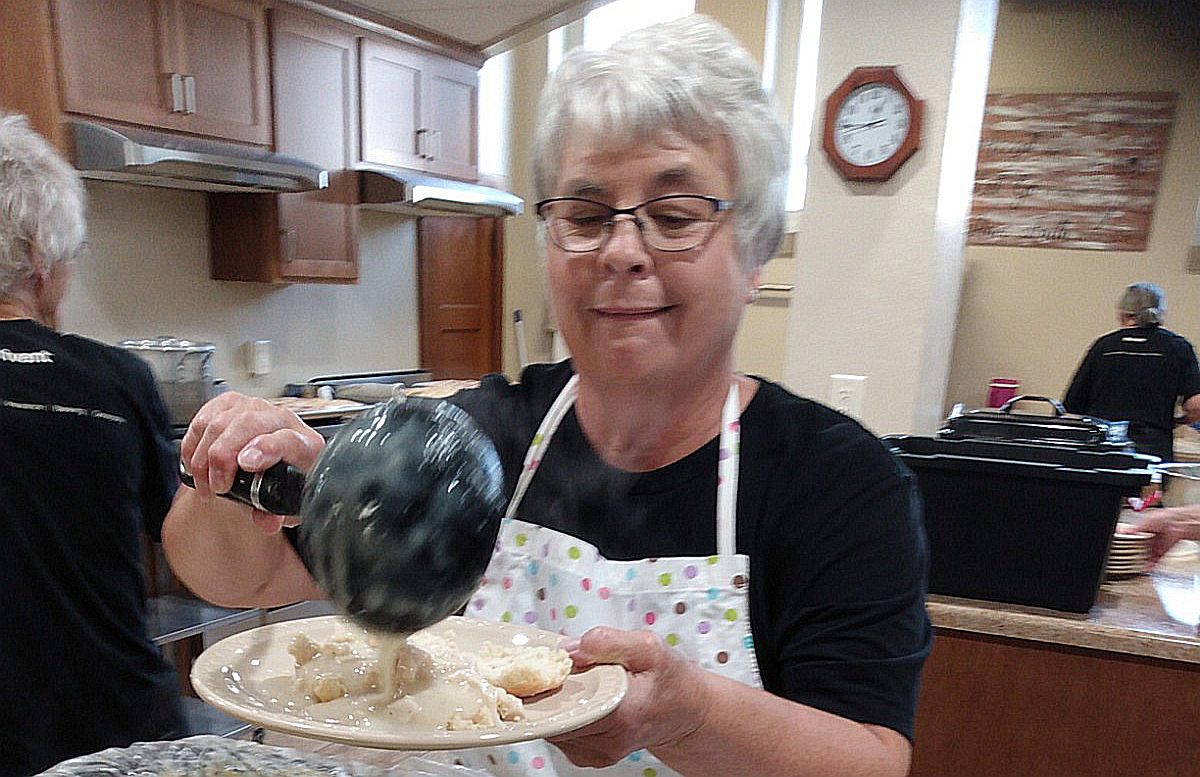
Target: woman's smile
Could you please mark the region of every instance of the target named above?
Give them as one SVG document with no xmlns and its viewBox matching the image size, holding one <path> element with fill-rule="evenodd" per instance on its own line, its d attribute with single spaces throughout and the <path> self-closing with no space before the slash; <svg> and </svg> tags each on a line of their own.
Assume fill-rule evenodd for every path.
<svg viewBox="0 0 1200 777">
<path fill-rule="evenodd" d="M 598 316 L 601 320 L 619 323 L 632 323 L 655 320 L 668 314 L 675 309 L 677 305 L 649 306 L 637 306 L 606 305 L 593 307 L 592 312 Z"/>
</svg>

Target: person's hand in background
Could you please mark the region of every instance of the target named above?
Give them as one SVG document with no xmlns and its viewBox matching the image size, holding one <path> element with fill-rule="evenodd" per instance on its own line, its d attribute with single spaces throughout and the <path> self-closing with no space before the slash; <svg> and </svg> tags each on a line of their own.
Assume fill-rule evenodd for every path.
<svg viewBox="0 0 1200 777">
<path fill-rule="evenodd" d="M 1185 506 L 1157 509 L 1146 511 L 1144 519 L 1132 530 L 1152 533 L 1154 537 L 1151 542 L 1150 553 L 1150 562 L 1155 563 L 1180 540 L 1200 540 L 1200 505 Z"/>
</svg>

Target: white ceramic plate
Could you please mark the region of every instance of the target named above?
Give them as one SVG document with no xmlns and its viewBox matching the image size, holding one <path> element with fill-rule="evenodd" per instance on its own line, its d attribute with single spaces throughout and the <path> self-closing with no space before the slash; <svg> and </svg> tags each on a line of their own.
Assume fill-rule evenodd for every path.
<svg viewBox="0 0 1200 777">
<path fill-rule="evenodd" d="M 401 750 L 446 750 L 498 745 L 544 738 L 571 731 L 604 717 L 618 706 L 628 687 L 624 668 L 606 664 L 571 674 L 560 689 L 525 701 L 525 720 L 485 729 L 447 731 L 424 725 L 390 722 L 386 729 L 313 719 L 301 708 L 290 708 L 278 690 L 289 686 L 295 664 L 287 649 L 293 637 L 300 631 L 318 643 L 337 635 L 362 631 L 341 616 L 323 616 L 267 625 L 227 637 L 205 650 L 194 662 L 190 679 L 199 696 L 224 713 L 275 731 L 352 745 Z M 458 647 L 466 652 L 475 652 L 485 641 L 502 646 L 556 646 L 566 638 L 553 633 L 527 627 L 452 616 L 425 630 L 442 635 L 451 630 Z"/>
<path fill-rule="evenodd" d="M 1146 562 L 1140 562 L 1135 564 L 1111 564 L 1106 567 L 1106 573 L 1113 574 L 1117 574 L 1140 573 L 1146 571 Z"/>
<path fill-rule="evenodd" d="M 1117 529 L 1125 531 L 1119 531 L 1114 533 L 1114 541 L 1142 541 L 1151 539 L 1154 535 L 1153 533 L 1136 531 L 1136 525 L 1127 523 L 1117 523 Z"/>
</svg>

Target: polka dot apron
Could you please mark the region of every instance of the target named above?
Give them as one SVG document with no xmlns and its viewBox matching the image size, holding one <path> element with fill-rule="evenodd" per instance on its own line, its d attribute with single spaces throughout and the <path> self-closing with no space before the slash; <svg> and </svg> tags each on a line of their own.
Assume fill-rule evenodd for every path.
<svg viewBox="0 0 1200 777">
<path fill-rule="evenodd" d="M 648 629 L 706 669 L 755 687 L 761 687 L 750 629 L 748 587 L 748 557 L 735 553 L 740 404 L 737 383 L 732 384 L 723 409 L 718 469 L 717 516 L 717 556 L 660 558 L 636 561 L 609 561 L 593 546 L 571 536 L 516 519 L 516 511 L 560 422 L 576 402 L 578 377 L 574 375 L 561 392 L 543 420 L 527 452 L 523 470 L 500 531 L 495 552 L 479 589 L 466 607 L 469 616 L 527 625 L 577 638 L 593 626 L 605 625 L 628 630 Z M 442 758 L 504 777 L 563 777 L 578 775 L 621 775 L 631 777 L 664 777 L 677 774 L 644 750 L 632 753 L 616 765 L 600 769 L 575 768 L 558 749 L 543 740 L 521 744 L 440 754 Z"/>
</svg>

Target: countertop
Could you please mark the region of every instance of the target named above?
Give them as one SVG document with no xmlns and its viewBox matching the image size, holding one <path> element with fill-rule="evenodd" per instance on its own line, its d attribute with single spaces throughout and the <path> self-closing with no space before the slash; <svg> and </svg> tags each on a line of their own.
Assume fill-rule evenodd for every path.
<svg viewBox="0 0 1200 777">
<path fill-rule="evenodd" d="M 1195 543 L 1181 542 L 1149 573 L 1104 581 L 1094 607 L 1086 614 L 1067 613 L 1044 609 L 934 595 L 927 597 L 927 610 L 934 626 L 938 629 L 998 636 L 1153 658 L 1200 664 L 1200 550 Z"/>
</svg>

